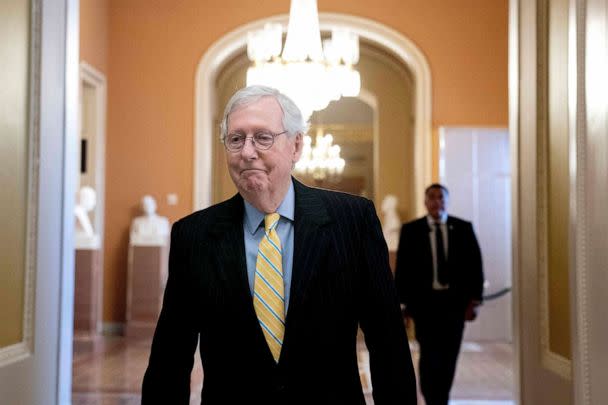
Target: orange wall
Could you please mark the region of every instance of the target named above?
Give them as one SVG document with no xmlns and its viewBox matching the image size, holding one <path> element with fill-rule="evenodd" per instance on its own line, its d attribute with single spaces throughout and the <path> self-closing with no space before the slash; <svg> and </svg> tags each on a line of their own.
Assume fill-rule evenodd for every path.
<svg viewBox="0 0 608 405">
<path fill-rule="evenodd" d="M 288 13 L 290 0 L 180 0 L 110 0 L 109 15 L 107 170 L 104 311 L 104 322 L 124 321 L 128 231 L 131 219 L 136 215 L 138 202 L 143 194 L 150 193 L 157 198 L 160 214 L 175 220 L 191 211 L 193 166 L 194 79 L 198 62 L 209 47 L 223 35 L 243 24 L 272 15 Z M 433 83 L 433 126 L 448 125 L 473 125 L 506 126 L 508 113 L 507 82 L 507 0 L 480 0 L 458 1 L 432 0 L 318 0 L 320 12 L 339 12 L 369 18 L 397 30 L 417 44 L 429 60 Z M 173 192 L 179 195 L 178 206 L 166 205 L 166 194 Z"/>
<path fill-rule="evenodd" d="M 106 75 L 108 71 L 108 8 L 109 4 L 108 0 L 80 0 L 80 60 L 84 61 Z"/>
</svg>

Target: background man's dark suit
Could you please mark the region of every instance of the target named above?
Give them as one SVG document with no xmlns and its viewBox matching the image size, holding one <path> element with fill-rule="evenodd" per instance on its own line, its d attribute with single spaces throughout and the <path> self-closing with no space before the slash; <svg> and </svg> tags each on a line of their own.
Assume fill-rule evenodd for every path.
<svg viewBox="0 0 608 405">
<path fill-rule="evenodd" d="M 439 404 L 447 404 L 463 333 L 466 311 L 471 302 L 481 302 L 484 279 L 482 269 L 481 253 L 471 223 L 451 216 L 447 217 L 448 243 L 447 265 L 449 281 L 449 289 L 442 291 L 433 291 L 433 259 L 429 235 L 431 231 L 426 216 L 403 225 L 398 248 L 396 268 L 396 282 L 400 300 L 406 307 L 406 315 L 414 319 L 416 338 L 420 345 L 421 355 L 419 366 L 421 389 L 428 405 Z"/>
<path fill-rule="evenodd" d="M 279 362 L 275 363 L 261 330 L 253 305 L 248 285 L 243 236 L 243 198 L 238 194 L 229 200 L 184 218 L 173 226 L 170 259 L 170 272 L 162 311 L 153 342 L 149 366 L 144 379 L 142 404 L 188 404 L 190 375 L 199 333 L 204 377 L 202 400 L 203 405 L 257 404 L 274 405 L 319 404 L 365 405 L 356 357 L 356 338 L 359 322 L 369 347 L 375 405 L 416 404 L 416 390 L 412 364 L 394 285 L 389 268 L 387 249 L 373 205 L 369 200 L 344 194 L 309 188 L 295 181 L 294 253 L 291 295 L 286 321 L 285 338 Z"/>
</svg>

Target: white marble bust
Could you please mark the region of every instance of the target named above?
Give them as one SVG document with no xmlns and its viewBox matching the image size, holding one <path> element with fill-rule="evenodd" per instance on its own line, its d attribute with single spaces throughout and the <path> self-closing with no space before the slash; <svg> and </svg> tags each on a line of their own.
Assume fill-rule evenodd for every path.
<svg viewBox="0 0 608 405">
<path fill-rule="evenodd" d="M 388 246 L 388 250 L 392 252 L 397 251 L 400 236 L 401 222 L 397 209 L 397 197 L 391 194 L 385 196 L 382 202 L 381 208 L 383 213 L 383 219 L 382 223 L 383 233 Z"/>
<path fill-rule="evenodd" d="M 132 222 L 130 234 L 130 244 L 138 246 L 164 246 L 168 244 L 170 226 L 167 218 L 156 214 L 157 205 L 155 200 L 151 195 L 146 195 L 142 198 L 141 207 L 145 215 L 137 217 Z"/>
<path fill-rule="evenodd" d="M 77 200 L 74 211 L 75 217 L 75 247 L 78 249 L 98 249 L 100 244 L 99 241 L 99 236 L 95 234 L 90 218 L 88 213 L 94 209 L 96 205 L 96 193 L 94 189 L 88 186 L 84 186 L 78 191 Z"/>
</svg>

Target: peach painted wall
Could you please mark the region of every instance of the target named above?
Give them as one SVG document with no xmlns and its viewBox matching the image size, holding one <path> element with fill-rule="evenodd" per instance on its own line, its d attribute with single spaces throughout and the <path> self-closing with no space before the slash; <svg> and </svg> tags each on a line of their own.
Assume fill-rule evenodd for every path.
<svg viewBox="0 0 608 405">
<path fill-rule="evenodd" d="M 108 31 L 109 27 L 108 18 L 108 14 L 109 0 L 80 0 L 80 60 L 87 63 L 106 75 L 108 71 Z"/>
<path fill-rule="evenodd" d="M 150 193 L 157 198 L 160 213 L 173 221 L 191 211 L 193 167 L 194 80 L 198 62 L 210 46 L 222 36 L 239 26 L 258 19 L 289 12 L 289 0 L 109 0 L 108 95 L 105 268 L 104 322 L 124 322 L 128 231 L 130 221 L 137 213 L 138 202 L 143 194 Z M 319 11 L 343 13 L 369 18 L 398 31 L 413 41 L 429 59 L 433 82 L 433 128 L 443 125 L 508 126 L 507 67 L 508 0 L 473 0 L 463 1 L 427 0 L 318 0 Z M 167 206 L 167 193 L 176 193 L 180 199 L 176 206 Z"/>
</svg>

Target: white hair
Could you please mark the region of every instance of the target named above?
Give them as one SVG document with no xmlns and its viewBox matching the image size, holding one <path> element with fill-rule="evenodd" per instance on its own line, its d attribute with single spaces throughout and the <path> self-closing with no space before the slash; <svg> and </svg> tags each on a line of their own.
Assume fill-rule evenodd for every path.
<svg viewBox="0 0 608 405">
<path fill-rule="evenodd" d="M 270 87 L 258 85 L 253 85 L 238 90 L 229 100 L 225 108 L 222 121 L 220 125 L 221 135 L 221 140 L 223 140 L 227 134 L 229 115 L 234 111 L 239 108 L 255 102 L 264 97 L 273 97 L 278 103 L 283 113 L 282 123 L 284 128 L 290 136 L 294 136 L 298 133 L 304 134 L 308 131 L 309 123 L 305 121 L 299 108 L 291 99 L 279 91 Z"/>
</svg>

